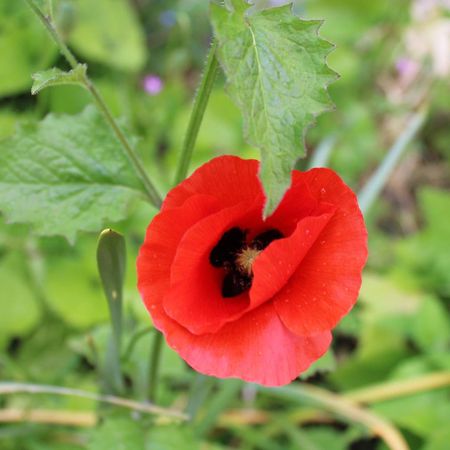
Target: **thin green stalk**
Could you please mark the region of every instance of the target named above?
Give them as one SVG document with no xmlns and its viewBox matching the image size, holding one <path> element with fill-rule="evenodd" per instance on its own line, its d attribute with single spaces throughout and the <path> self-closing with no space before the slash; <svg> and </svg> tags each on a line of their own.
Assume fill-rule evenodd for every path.
<svg viewBox="0 0 450 450">
<path fill-rule="evenodd" d="M 417 393 L 450 386 L 450 371 L 433 373 L 410 379 L 379 384 L 348 392 L 344 394 L 345 398 L 358 403 L 371 403 L 383 401 L 408 395 L 413 395 Z"/>
<path fill-rule="evenodd" d="M 30 7 L 48 31 L 58 47 L 61 53 L 73 69 L 77 66 L 78 62 L 74 55 L 66 45 L 57 30 L 50 18 L 46 16 L 34 2 L 33 0 L 25 0 Z"/>
<path fill-rule="evenodd" d="M 188 404 L 186 408 L 187 413 L 190 418 L 190 421 L 194 421 L 199 410 L 202 405 L 208 397 L 217 380 L 215 378 L 204 375 L 199 373 L 195 375 L 195 379 L 191 387 L 189 394 L 189 399 Z"/>
<path fill-rule="evenodd" d="M 159 209 L 162 203 L 162 200 L 158 192 L 148 176 L 137 153 L 134 150 L 114 119 L 109 109 L 100 93 L 95 86 L 87 76 L 85 76 L 85 85 L 87 89 L 91 94 L 95 101 L 98 107 L 113 130 L 121 144 L 126 154 L 142 182 L 144 186 L 149 199 L 154 206 Z"/>
<path fill-rule="evenodd" d="M 362 189 L 358 196 L 359 203 L 362 213 L 366 214 L 380 193 L 399 160 L 406 150 L 408 146 L 422 126 L 424 124 L 427 112 L 425 107 L 423 107 L 413 115 L 407 123 L 405 128 L 388 152 L 383 161 Z"/>
<path fill-rule="evenodd" d="M 242 380 L 232 379 L 225 379 L 227 380 L 222 380 L 218 391 L 213 397 L 204 416 L 199 420 L 198 424 L 194 424 L 196 433 L 200 436 L 204 436 L 214 427 L 219 416 L 229 405 L 236 397 L 243 384 Z"/>
<path fill-rule="evenodd" d="M 217 73 L 218 63 L 216 56 L 217 43 L 214 40 L 208 54 L 205 67 L 195 99 L 185 138 L 182 149 L 182 152 L 174 184 L 178 184 L 186 177 L 193 151 L 203 117 Z M 163 341 L 161 333 L 157 333 L 154 340 L 151 355 L 151 361 L 149 391 L 149 397 L 150 401 L 154 401 L 159 368 L 159 360 Z"/>
<path fill-rule="evenodd" d="M 149 390 L 148 397 L 150 402 L 154 403 L 156 396 L 156 389 L 159 377 L 159 369 L 162 350 L 163 338 L 163 333 L 157 332 L 154 337 L 151 353 L 149 384 Z"/>
<path fill-rule="evenodd" d="M 188 126 L 183 145 L 180 160 L 175 179 L 175 184 L 179 183 L 186 178 L 193 151 L 206 108 L 218 70 L 219 65 L 216 55 L 217 43 L 213 40 L 206 62 L 204 71 L 194 101 L 193 107 Z"/>
<path fill-rule="evenodd" d="M 121 358 L 123 363 L 127 362 L 130 358 L 135 346 L 140 339 L 150 333 L 157 330 L 152 326 L 147 326 L 149 327 L 146 327 L 136 331 L 130 338 L 126 347 L 122 354 Z"/>
<path fill-rule="evenodd" d="M 90 93 L 94 101 L 121 144 L 124 151 L 129 160 L 142 182 L 150 202 L 157 208 L 161 207 L 162 200 L 158 192 L 146 173 L 141 161 L 137 154 L 122 131 L 117 124 L 105 101 L 95 86 L 86 74 L 83 79 L 83 85 Z M 77 67 L 79 62 L 67 46 L 61 37 L 55 25 L 49 16 L 44 15 L 38 6 L 31 0 L 25 0 L 30 7 L 48 31 L 54 41 L 62 54 L 73 69 Z"/>
<path fill-rule="evenodd" d="M 308 166 L 309 169 L 313 168 L 322 167 L 327 167 L 332 151 L 336 143 L 337 139 L 337 134 L 332 135 L 327 137 L 319 143 L 313 154 Z"/>
<path fill-rule="evenodd" d="M 42 385 L 25 383 L 5 382 L 0 382 L 0 395 L 8 395 L 21 393 L 32 394 L 47 394 L 63 396 L 72 396 L 109 404 L 133 410 L 182 420 L 186 420 L 187 416 L 181 411 L 161 407 L 138 402 L 124 398 L 110 395 L 100 395 L 87 391 L 56 386 Z"/>
</svg>

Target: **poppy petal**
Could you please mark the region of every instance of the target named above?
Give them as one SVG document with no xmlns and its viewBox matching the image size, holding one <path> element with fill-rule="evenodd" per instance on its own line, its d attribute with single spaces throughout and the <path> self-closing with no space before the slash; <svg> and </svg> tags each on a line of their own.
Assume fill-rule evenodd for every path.
<svg viewBox="0 0 450 450">
<path fill-rule="evenodd" d="M 280 204 L 271 216 L 267 218 L 266 223 L 269 228 L 275 228 L 281 230 L 285 236 L 290 235 L 295 229 L 299 221 L 306 217 L 319 215 L 326 211 L 326 206 L 323 205 L 319 198 L 314 197 L 310 192 L 308 186 L 303 178 L 298 178 L 293 173 L 290 187 L 285 194 Z"/>
<path fill-rule="evenodd" d="M 320 234 L 330 220 L 333 215 L 333 211 L 316 217 L 307 217 L 299 221 L 295 230 L 288 238 L 273 241 L 256 259 L 253 265 L 254 278 L 250 292 L 251 307 L 253 308 L 260 305 L 274 296 L 286 283 L 295 271 L 309 250 L 314 244 Z"/>
<path fill-rule="evenodd" d="M 169 286 L 169 277 L 171 265 L 181 239 L 188 229 L 200 220 L 220 209 L 220 206 L 215 198 L 207 195 L 196 195 L 189 198 L 181 207 L 162 212 L 156 215 L 148 227 L 144 243 L 141 247 L 137 261 L 138 287 L 147 309 L 153 313 L 153 305 L 156 299 L 162 298 Z"/>
<path fill-rule="evenodd" d="M 233 207 L 224 209 L 200 221 L 187 232 L 179 244 L 177 252 L 171 268 L 171 287 L 163 301 L 165 310 L 168 315 L 194 334 L 214 333 L 226 323 L 235 319 L 244 313 L 249 304 L 248 292 L 228 299 L 223 298 L 221 288 L 223 279 L 225 274 L 223 270 L 213 267 L 209 261 L 209 254 L 222 235 L 233 226 L 237 226 L 243 229 L 252 228 L 261 221 L 261 213 L 263 205 L 263 198 L 261 197 L 252 203 L 241 203 Z"/>
<path fill-rule="evenodd" d="M 329 331 L 306 337 L 299 337 L 290 332 L 279 319 L 271 303 L 266 303 L 257 309 L 235 321 L 228 323 L 217 333 L 195 336 L 173 322 L 166 323 L 164 327 L 168 344 L 179 353 L 182 358 L 197 371 L 209 375 L 219 377 L 236 377 L 251 382 L 272 386 L 277 386 L 286 384 L 293 380 L 313 362 L 325 353 L 331 343 L 331 335 Z"/>
<path fill-rule="evenodd" d="M 333 328 L 338 322 L 352 307 L 356 301 L 361 283 L 361 272 L 367 258 L 367 235 L 363 218 L 358 206 L 356 196 L 333 171 L 326 169 L 315 169 L 303 174 L 296 173 L 296 176 L 304 176 L 311 192 L 316 198 L 335 205 L 337 209 L 333 216 L 285 286 L 274 296 L 274 305 L 283 323 L 295 334 L 305 336 Z"/>
<path fill-rule="evenodd" d="M 223 207 L 231 206 L 244 201 L 252 201 L 263 193 L 262 188 L 257 176 L 259 164 L 257 160 L 245 160 L 235 156 L 226 155 L 215 158 L 200 167 L 188 178 L 182 182 L 168 193 L 163 205 L 163 210 L 174 208 L 182 205 L 185 200 L 195 194 L 205 194 L 213 196 L 218 199 Z"/>
</svg>

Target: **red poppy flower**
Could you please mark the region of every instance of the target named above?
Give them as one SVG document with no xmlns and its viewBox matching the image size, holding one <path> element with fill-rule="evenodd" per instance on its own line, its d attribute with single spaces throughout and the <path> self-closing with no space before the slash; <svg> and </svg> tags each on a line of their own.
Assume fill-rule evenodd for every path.
<svg viewBox="0 0 450 450">
<path fill-rule="evenodd" d="M 219 377 L 236 377 L 249 381 L 273 386 L 286 384 L 295 378 L 326 351 L 331 341 L 331 330 L 355 303 L 361 283 L 361 272 L 367 257 L 367 234 L 355 195 L 334 172 L 328 169 L 314 169 L 304 173 L 293 170 L 291 186 L 275 212 L 264 221 L 262 217 L 264 194 L 257 176 L 259 162 L 230 156 L 214 158 L 168 193 L 161 211 L 150 224 L 137 261 L 138 287 L 156 328 L 164 334 L 169 345 L 190 365 L 199 372 Z"/>
</svg>

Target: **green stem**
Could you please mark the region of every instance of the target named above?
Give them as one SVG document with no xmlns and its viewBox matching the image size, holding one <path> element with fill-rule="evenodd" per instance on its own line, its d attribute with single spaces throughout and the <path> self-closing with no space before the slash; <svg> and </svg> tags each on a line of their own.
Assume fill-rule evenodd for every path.
<svg viewBox="0 0 450 450">
<path fill-rule="evenodd" d="M 182 181 L 186 177 L 195 144 L 210 95 L 217 74 L 218 64 L 216 53 L 217 43 L 214 41 L 209 51 L 204 70 L 196 96 L 194 101 L 193 108 L 189 122 L 187 131 L 183 145 L 181 157 L 175 179 L 175 185 Z M 151 361 L 149 391 L 149 397 L 150 401 L 154 401 L 159 368 L 159 362 L 163 340 L 161 334 L 157 333 L 154 340 L 151 353 Z"/>
<path fill-rule="evenodd" d="M 345 398 L 358 403 L 371 403 L 383 401 L 407 395 L 413 395 L 417 393 L 450 386 L 450 371 L 427 374 L 420 377 L 375 385 L 360 389 L 348 392 L 344 394 Z"/>
<path fill-rule="evenodd" d="M 123 363 L 127 362 L 131 356 L 135 346 L 140 339 L 146 335 L 156 330 L 153 326 L 152 326 L 150 326 L 136 331 L 131 337 L 121 357 Z"/>
<path fill-rule="evenodd" d="M 97 106 L 112 129 L 117 138 L 121 144 L 125 153 L 136 172 L 138 176 L 141 180 L 145 189 L 147 196 L 152 204 L 157 208 L 161 207 L 162 200 L 154 185 L 149 178 L 137 154 L 115 121 L 105 101 L 93 83 L 86 74 L 83 80 L 84 87 L 89 91 Z M 25 0 L 30 7 L 48 31 L 54 41 L 62 54 L 73 69 L 77 67 L 79 62 L 62 39 L 50 17 L 46 16 L 32 0 Z"/>
<path fill-rule="evenodd" d="M 416 113 L 411 116 L 403 131 L 389 150 L 383 161 L 358 194 L 358 198 L 361 211 L 365 214 L 367 213 L 382 190 L 394 168 L 418 132 L 425 122 L 427 112 L 426 107 L 421 107 Z"/>
<path fill-rule="evenodd" d="M 110 395 L 102 395 L 82 390 L 55 386 L 31 384 L 27 383 L 4 382 L 0 382 L 0 395 L 8 395 L 21 393 L 32 394 L 47 394 L 63 396 L 72 396 L 109 404 L 125 408 L 150 414 L 154 414 L 181 420 L 187 420 L 187 416 L 181 411 L 161 407 L 138 402 L 124 398 Z"/>
<path fill-rule="evenodd" d="M 157 332 L 154 338 L 151 353 L 149 385 L 149 390 L 148 397 L 150 402 L 154 403 L 156 395 L 156 389 L 158 381 L 159 375 L 159 369 L 162 350 L 163 338 L 163 333 Z"/>
<path fill-rule="evenodd" d="M 213 40 L 206 62 L 204 71 L 195 97 L 192 111 L 182 149 L 181 157 L 175 179 L 175 184 L 179 183 L 186 178 L 193 151 L 206 108 L 218 70 L 219 65 L 216 55 L 217 43 Z"/>
<path fill-rule="evenodd" d="M 186 409 L 187 414 L 190 418 L 190 421 L 194 421 L 196 417 L 198 411 L 202 405 L 208 397 L 217 379 L 199 373 L 196 374 L 189 393 L 189 400 Z"/>
<path fill-rule="evenodd" d="M 61 53 L 68 62 L 73 69 L 77 66 L 78 62 L 73 54 L 66 45 L 61 37 L 58 32 L 55 26 L 52 22 L 50 18 L 43 14 L 39 7 L 31 0 L 25 0 L 30 7 L 48 31 L 58 47 Z"/>
<path fill-rule="evenodd" d="M 119 128 L 104 100 L 95 86 L 89 78 L 85 75 L 85 86 L 92 96 L 98 107 L 113 130 L 121 144 L 126 154 L 144 185 L 146 192 L 152 204 L 159 209 L 161 206 L 162 200 L 158 192 L 148 176 L 139 157 L 132 147 L 120 128 Z"/>
</svg>

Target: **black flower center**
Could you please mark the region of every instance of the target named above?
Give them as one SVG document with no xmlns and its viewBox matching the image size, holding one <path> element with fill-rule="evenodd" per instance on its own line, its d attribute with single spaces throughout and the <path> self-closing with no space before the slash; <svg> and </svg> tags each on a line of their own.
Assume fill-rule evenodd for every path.
<svg viewBox="0 0 450 450">
<path fill-rule="evenodd" d="M 249 242 L 247 240 L 248 231 L 237 227 L 234 227 L 224 233 L 219 241 L 212 250 L 209 256 L 209 260 L 212 266 L 223 269 L 225 274 L 222 284 L 222 297 L 227 298 L 236 296 L 251 288 L 253 278 L 252 265 L 254 260 L 262 250 L 263 250 L 273 241 L 277 239 L 283 238 L 282 233 L 276 229 L 271 229 L 259 234 Z"/>
</svg>

